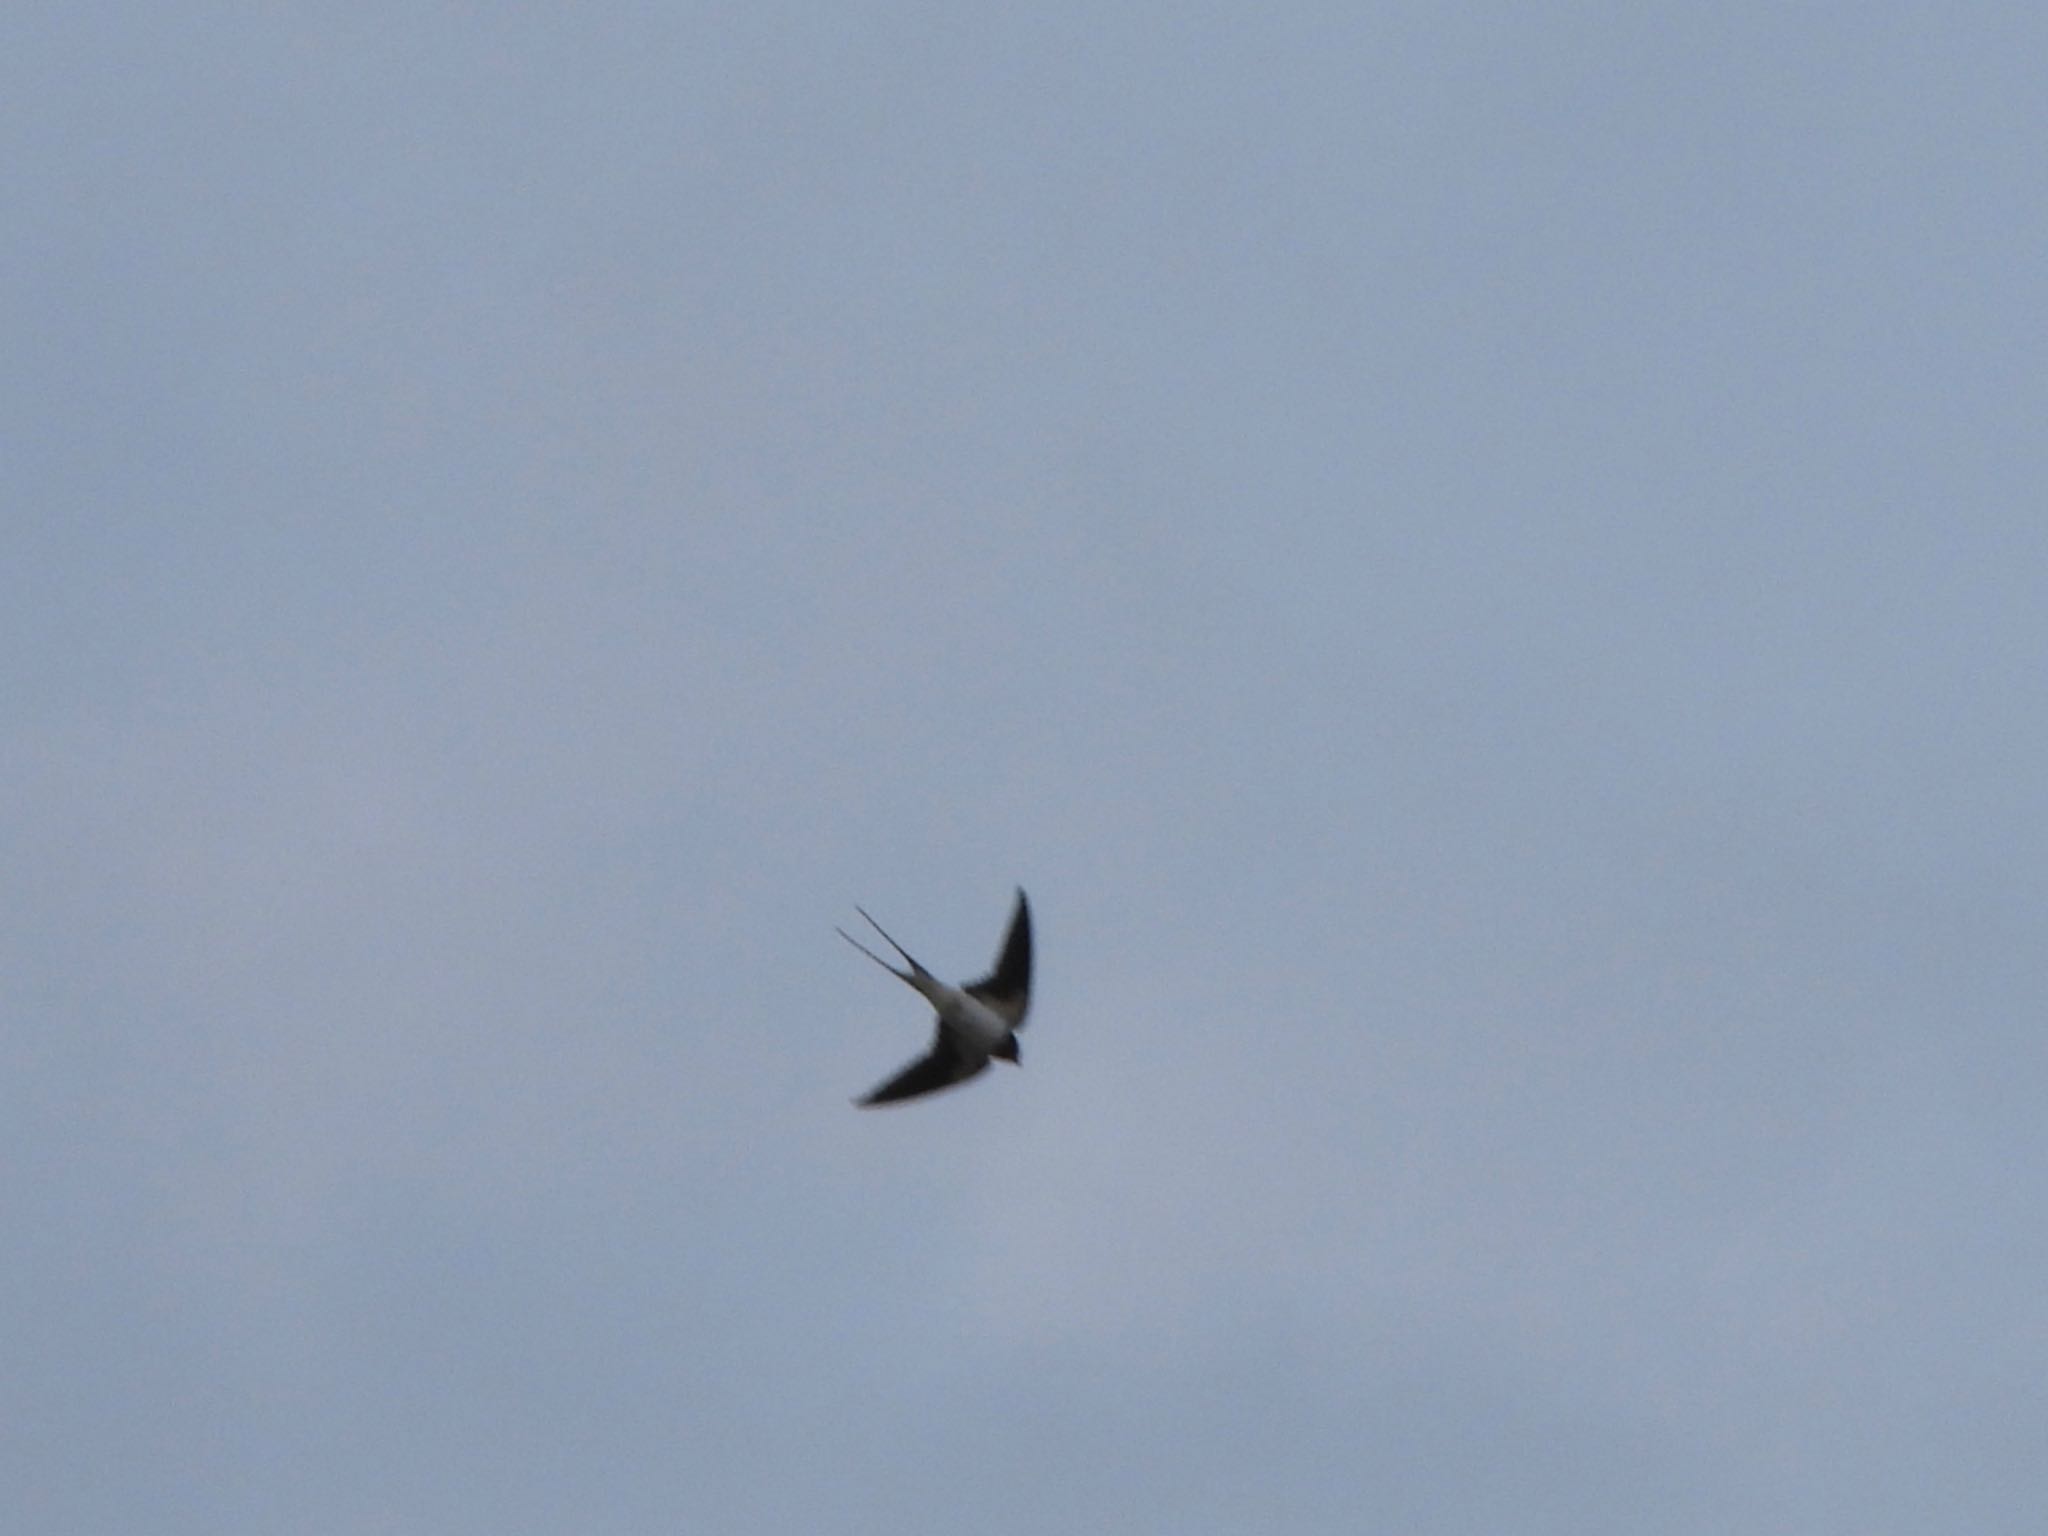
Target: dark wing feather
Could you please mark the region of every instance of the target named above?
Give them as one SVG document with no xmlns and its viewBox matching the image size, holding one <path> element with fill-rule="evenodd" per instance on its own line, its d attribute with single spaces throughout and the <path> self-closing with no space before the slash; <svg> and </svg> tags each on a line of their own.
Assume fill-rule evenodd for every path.
<svg viewBox="0 0 2048 1536">
<path fill-rule="evenodd" d="M 942 1025 L 937 1032 L 931 1051 L 856 1102 L 861 1107 L 870 1107 L 920 1096 L 951 1087 L 972 1077 L 987 1067 L 990 1058 L 963 1049 Z"/>
<path fill-rule="evenodd" d="M 1033 950 L 1030 912 L 1024 892 L 1020 889 L 1003 949 L 995 969 L 989 976 L 962 989 L 1001 1014 L 1013 1030 L 1022 1026 L 1028 1008 L 1032 974 Z"/>
</svg>

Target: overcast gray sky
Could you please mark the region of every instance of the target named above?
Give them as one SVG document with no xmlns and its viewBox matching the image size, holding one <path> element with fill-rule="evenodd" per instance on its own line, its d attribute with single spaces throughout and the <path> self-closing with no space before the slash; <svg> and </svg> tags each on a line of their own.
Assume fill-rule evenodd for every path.
<svg viewBox="0 0 2048 1536">
<path fill-rule="evenodd" d="M 1185 5 L 12 5 L 0 25 L 5 367 L 0 373 L 0 1510 L 20 1533 L 1160 1533 L 2034 1533 L 2048 1527 L 2048 959 L 2048 91 L 2048 13 L 2033 5 L 1324 4 L 1232 17 Z M 1040 975 L 1022 1068 L 883 1114 L 848 1103 L 925 1046 L 929 1016 L 831 933 L 860 901 L 944 975 L 984 970 L 1018 884 L 1037 908 Z"/>
</svg>

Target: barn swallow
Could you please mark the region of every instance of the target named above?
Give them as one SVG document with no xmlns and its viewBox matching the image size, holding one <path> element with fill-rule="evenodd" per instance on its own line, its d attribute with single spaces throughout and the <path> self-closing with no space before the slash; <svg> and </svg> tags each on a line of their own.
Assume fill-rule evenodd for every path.
<svg viewBox="0 0 2048 1536">
<path fill-rule="evenodd" d="M 905 950 L 862 908 L 855 908 L 910 967 L 901 971 L 840 928 L 835 930 L 853 946 L 921 994 L 936 1012 L 935 1038 L 928 1053 L 854 1103 L 867 1108 L 921 1096 L 961 1083 L 984 1070 L 992 1058 L 1019 1064 L 1016 1032 L 1022 1027 L 1029 1004 L 1032 966 L 1032 938 L 1029 905 L 1020 887 L 1004 945 L 991 975 L 959 988 L 939 981 Z"/>
</svg>

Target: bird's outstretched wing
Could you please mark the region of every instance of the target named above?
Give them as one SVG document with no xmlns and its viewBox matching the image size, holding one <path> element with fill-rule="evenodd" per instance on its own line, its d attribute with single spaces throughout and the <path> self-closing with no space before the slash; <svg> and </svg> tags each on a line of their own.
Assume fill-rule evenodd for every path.
<svg viewBox="0 0 2048 1536">
<path fill-rule="evenodd" d="M 995 969 L 990 975 L 965 987 L 966 992 L 989 1006 L 1014 1030 L 1021 1027 L 1029 1004 L 1032 973 L 1033 952 L 1030 910 L 1024 893 L 1020 888 L 1006 939 Z"/>
<path fill-rule="evenodd" d="M 989 1058 L 965 1047 L 942 1026 L 937 1031 L 931 1051 L 856 1102 L 859 1107 L 871 1107 L 929 1094 L 955 1085 L 976 1075 L 988 1066 Z"/>
</svg>

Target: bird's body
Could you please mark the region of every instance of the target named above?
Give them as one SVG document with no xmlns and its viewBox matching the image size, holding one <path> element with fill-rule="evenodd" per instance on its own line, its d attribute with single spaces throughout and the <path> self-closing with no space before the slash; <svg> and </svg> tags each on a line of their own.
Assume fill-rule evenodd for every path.
<svg viewBox="0 0 2048 1536">
<path fill-rule="evenodd" d="M 994 1054 L 1013 1033 L 1012 1028 L 996 1010 L 964 990 L 939 983 L 929 989 L 919 988 L 933 1005 L 938 1021 L 987 1054 Z"/>
<path fill-rule="evenodd" d="M 841 937 L 917 991 L 932 1005 L 936 1015 L 935 1037 L 930 1052 L 855 1103 L 867 1108 L 927 1094 L 960 1083 L 984 1070 L 992 1058 L 1019 1062 L 1016 1031 L 1022 1027 L 1029 1006 L 1032 964 L 1032 942 L 1029 906 L 1020 888 L 1004 946 L 995 970 L 983 980 L 960 987 L 941 982 L 898 945 L 862 908 L 861 914 L 910 967 L 901 971 L 840 929 Z"/>
</svg>

